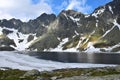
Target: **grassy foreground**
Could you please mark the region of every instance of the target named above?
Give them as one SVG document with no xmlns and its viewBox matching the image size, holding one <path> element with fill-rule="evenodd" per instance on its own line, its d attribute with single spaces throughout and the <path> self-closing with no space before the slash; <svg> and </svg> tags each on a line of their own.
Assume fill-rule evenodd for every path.
<svg viewBox="0 0 120 80">
<path fill-rule="evenodd" d="M 102 76 L 116 74 L 120 74 L 120 67 L 118 66 L 116 67 L 112 67 L 96 68 L 89 68 L 81 69 L 77 68 L 71 69 L 63 69 L 51 71 L 47 72 L 49 71 L 45 71 L 37 73 L 38 74 L 34 73 L 37 72 L 33 70 L 33 72 L 32 75 L 30 71 L 24 71 L 16 69 L 0 70 L 0 80 L 54 80 L 67 77 L 78 76 L 82 76 L 80 75 L 85 76 Z"/>
</svg>

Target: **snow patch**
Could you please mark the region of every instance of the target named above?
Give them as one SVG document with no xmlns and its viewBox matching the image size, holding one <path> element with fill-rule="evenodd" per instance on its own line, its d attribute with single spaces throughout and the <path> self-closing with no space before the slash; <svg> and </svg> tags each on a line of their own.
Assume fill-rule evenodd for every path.
<svg viewBox="0 0 120 80">
<path fill-rule="evenodd" d="M 99 10 L 98 11 L 93 13 L 92 16 L 96 16 L 94 17 L 98 18 L 98 15 L 102 14 L 105 10 L 105 8 L 103 8 Z"/>
<path fill-rule="evenodd" d="M 107 30 L 105 34 L 102 34 L 104 35 L 100 38 L 106 37 L 105 36 L 114 29 L 115 25 L 111 28 L 112 29 Z"/>
<path fill-rule="evenodd" d="M 75 30 L 75 34 L 78 35 L 80 34 Z"/>
<path fill-rule="evenodd" d="M 16 25 L 16 22 L 14 20 L 13 24 Z"/>
<path fill-rule="evenodd" d="M 35 34 L 23 34 L 20 32 L 18 32 L 18 30 L 11 28 L 13 29 L 4 27 L 3 29 L 7 29 L 8 30 L 13 31 L 13 33 L 9 33 L 7 36 L 11 39 L 13 39 L 17 47 L 11 45 L 11 47 L 15 48 L 16 50 L 21 51 L 25 50 L 27 47 L 28 49 L 28 47 L 31 42 L 28 43 L 27 40 L 29 35 L 34 35 L 35 37 Z M 35 39 L 35 38 L 34 37 L 34 39 Z M 21 42 L 20 43 L 20 41 L 21 41 Z"/>
<path fill-rule="evenodd" d="M 93 13 L 92 16 L 95 16 L 97 18 L 98 17 L 96 13 Z"/>
<path fill-rule="evenodd" d="M 74 18 L 71 16 L 69 16 L 71 20 L 74 20 L 72 21 L 76 22 L 80 20 L 80 18 Z"/>
<path fill-rule="evenodd" d="M 113 11 L 111 6 L 109 6 L 109 9 L 113 15 Z"/>
<path fill-rule="evenodd" d="M 3 28 L 0 27 L 0 35 L 4 34 L 2 32 Z"/>
<path fill-rule="evenodd" d="M 100 52 L 100 49 L 99 48 L 95 48 L 93 45 L 93 42 L 89 42 L 87 46 L 87 50 L 84 52 L 89 52 L 87 53 L 92 52 Z"/>
<path fill-rule="evenodd" d="M 57 38 L 60 42 L 61 39 L 58 37 Z"/>
<path fill-rule="evenodd" d="M 49 51 L 56 52 L 56 51 L 59 52 L 63 52 L 62 47 L 63 49 L 63 43 L 64 45 L 67 41 L 68 43 L 68 38 L 66 38 L 62 39 L 62 40 L 58 46 L 57 47 L 53 49 L 54 48 L 49 49 Z M 46 51 L 48 50 L 43 50 Z"/>
<path fill-rule="evenodd" d="M 113 23 L 113 24 L 119 28 L 120 31 L 120 23 L 119 25 L 115 19 Z"/>
<path fill-rule="evenodd" d="M 90 15 L 85 15 L 85 19 L 86 18 L 90 17 Z"/>
<path fill-rule="evenodd" d="M 78 49 L 82 41 L 80 39 L 76 47 L 76 49 Z"/>
<path fill-rule="evenodd" d="M 70 48 L 62 51 L 65 52 L 78 52 L 80 51 L 75 48 Z"/>
<path fill-rule="evenodd" d="M 113 27 L 117 26 L 119 29 L 120 31 L 120 26 L 115 19 L 113 23 L 115 25 L 110 29 L 107 31 L 106 32 L 102 37 L 104 37 L 110 32 L 115 28 Z"/>
<path fill-rule="evenodd" d="M 68 16 L 64 13 L 63 14 L 66 18 L 68 21 Z"/>
<path fill-rule="evenodd" d="M 96 20 L 96 27 L 98 27 L 98 22 L 100 21 Z"/>
<path fill-rule="evenodd" d="M 81 25 L 80 23 L 76 22 L 78 27 L 82 26 Z"/>
<path fill-rule="evenodd" d="M 118 47 L 120 47 L 120 43 L 117 44 L 111 47 L 105 48 L 104 49 L 109 52 L 110 51 L 115 48 Z M 119 51 L 118 53 L 120 53 Z M 116 53 L 117 53 L 117 52 L 116 51 Z"/>
</svg>

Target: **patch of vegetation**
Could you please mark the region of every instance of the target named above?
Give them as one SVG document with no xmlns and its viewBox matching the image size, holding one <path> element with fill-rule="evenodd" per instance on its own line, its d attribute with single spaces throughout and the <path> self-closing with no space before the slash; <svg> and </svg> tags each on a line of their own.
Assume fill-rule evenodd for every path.
<svg viewBox="0 0 120 80">
<path fill-rule="evenodd" d="M 17 70 L 19 69 L 13 69 L 15 70 L 9 69 L 11 70 L 0 70 L 0 80 L 21 80 L 19 77 L 25 73 L 25 71 Z"/>
<path fill-rule="evenodd" d="M 2 34 L 0 35 L 0 39 L 7 38 L 6 35 Z"/>
<path fill-rule="evenodd" d="M 65 43 L 63 46 L 63 50 L 70 48 L 76 47 L 79 42 L 80 38 L 80 36 L 76 36 L 72 39 L 68 41 L 70 42 Z"/>
<path fill-rule="evenodd" d="M 3 51 L 7 51 L 5 50 L 9 51 L 13 51 L 15 49 L 9 46 L 11 45 L 16 46 L 16 43 L 15 45 L 14 40 L 8 38 L 6 35 L 2 34 L 0 36 L 0 50 Z"/>
<path fill-rule="evenodd" d="M 80 50 L 85 50 L 87 47 L 89 42 L 96 43 L 94 42 L 98 41 L 101 36 L 100 34 L 84 34 L 83 38 L 84 37 L 86 38 L 84 39 L 83 39 L 80 47 Z"/>
<path fill-rule="evenodd" d="M 95 47 L 100 47 L 98 48 L 103 47 L 104 47 L 108 46 L 107 41 L 107 40 L 100 39 L 102 35 L 102 34 L 97 33 L 95 32 L 94 34 L 90 33 L 92 34 L 88 34 L 88 33 L 83 35 L 83 36 L 78 35 L 80 36 L 75 36 L 75 37 L 69 40 L 69 42 L 65 43 L 63 46 L 63 50 L 71 48 L 73 48 L 77 47 L 77 46 L 79 42 L 80 40 L 81 42 L 80 46 L 79 44 L 79 49 L 83 51 L 84 50 L 88 47 L 89 42 L 93 43 L 94 48 Z M 84 39 L 81 39 L 82 38 Z"/>
<path fill-rule="evenodd" d="M 5 70 L 0 70 L 0 80 L 35 80 L 39 78 L 42 78 L 46 80 L 51 80 L 52 77 L 56 77 L 56 79 L 61 78 L 76 76 L 82 76 L 80 75 L 85 76 L 103 76 L 107 75 L 120 74 L 120 70 L 119 69 L 120 67 L 107 67 L 103 68 L 86 68 L 84 69 L 80 68 L 82 69 L 77 68 L 71 69 L 64 69 L 56 70 L 48 72 L 46 71 L 40 72 L 40 74 L 38 75 L 22 76 L 27 72 L 28 73 L 27 71 L 22 71 L 17 69 L 11 70 L 13 69 Z"/>
<path fill-rule="evenodd" d="M 102 35 L 100 34 L 95 33 L 93 34 L 86 34 L 82 37 L 85 37 L 84 41 L 83 39 L 80 46 L 80 50 L 84 50 L 88 47 L 88 43 L 91 42 L 92 43 L 94 47 L 100 47 L 98 48 L 103 47 L 107 47 L 102 44 L 106 44 L 107 46 L 106 42 L 107 44 L 107 41 L 102 39 L 100 39 Z"/>
<path fill-rule="evenodd" d="M 55 35 L 51 33 L 52 34 L 46 34 L 40 37 L 33 41 L 35 42 L 31 43 L 31 46 L 30 44 L 29 49 L 33 49 L 33 50 L 37 49 L 39 51 L 43 51 L 44 49 L 48 49 L 57 47 L 57 46 L 59 43 L 60 42 Z"/>
<path fill-rule="evenodd" d="M 107 69 L 103 69 L 93 70 L 91 74 L 91 76 L 102 76 L 115 74 L 120 74 L 120 72 L 116 71 L 115 69 L 109 68 Z"/>
</svg>

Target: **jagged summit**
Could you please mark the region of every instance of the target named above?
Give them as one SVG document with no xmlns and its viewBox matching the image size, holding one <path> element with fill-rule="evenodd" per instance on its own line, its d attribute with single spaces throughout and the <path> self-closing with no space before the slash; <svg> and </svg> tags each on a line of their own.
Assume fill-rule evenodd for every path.
<svg viewBox="0 0 120 80">
<path fill-rule="evenodd" d="M 19 20 L 14 19 L 8 20 L 0 20 L 0 26 L 1 36 L 2 36 L 7 37 L 8 42 L 10 39 L 11 43 L 6 45 L 5 43 L 2 43 L 3 39 L 2 37 L 0 39 L 2 50 L 4 47 L 4 45 L 8 47 L 15 48 L 13 49 L 20 50 L 49 51 L 86 51 L 84 52 L 97 51 L 116 52 L 120 51 L 120 6 L 120 0 L 112 0 L 114 1 L 110 2 L 103 6 L 101 6 L 95 9 L 94 12 L 88 15 L 83 14 L 83 13 L 72 10 L 65 10 L 61 11 L 59 15 L 57 16 L 53 14 L 48 14 L 44 13 L 35 19 L 27 22 L 23 22 Z M 17 44 L 16 45 L 15 47 L 13 43 Z"/>
<path fill-rule="evenodd" d="M 76 10 L 62 10 L 60 14 L 65 14 L 70 16 L 77 17 L 79 15 L 85 15 L 83 13 L 75 11 Z"/>
<path fill-rule="evenodd" d="M 40 15 L 37 19 L 38 19 L 43 22 L 44 22 L 44 20 L 52 21 L 55 20 L 56 16 L 55 14 L 48 14 L 44 13 Z"/>
</svg>

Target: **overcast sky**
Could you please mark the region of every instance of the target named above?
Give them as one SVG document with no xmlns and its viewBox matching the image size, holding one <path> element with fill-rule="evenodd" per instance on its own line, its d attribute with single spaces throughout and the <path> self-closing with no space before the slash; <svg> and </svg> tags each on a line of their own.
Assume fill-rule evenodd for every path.
<svg viewBox="0 0 120 80">
<path fill-rule="evenodd" d="M 57 15 L 58 15 L 61 10 L 67 10 L 71 9 L 87 14 L 91 13 L 96 7 L 103 5 L 113 0 L 0 0 L 0 19 L 9 19 L 13 18 L 20 19 L 23 21 L 28 21 L 29 19 L 33 19 L 39 16 L 43 13 L 49 13 L 47 14 L 53 13 Z"/>
</svg>

